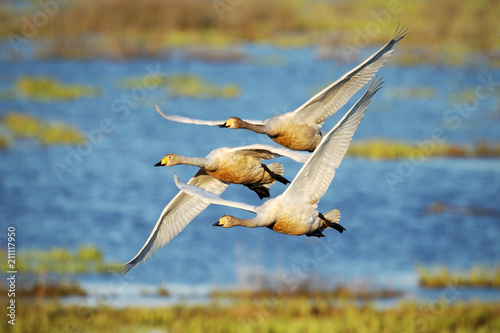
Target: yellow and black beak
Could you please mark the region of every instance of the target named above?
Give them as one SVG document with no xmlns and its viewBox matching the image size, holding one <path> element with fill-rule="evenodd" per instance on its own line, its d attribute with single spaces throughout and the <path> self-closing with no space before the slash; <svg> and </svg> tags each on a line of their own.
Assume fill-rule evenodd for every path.
<svg viewBox="0 0 500 333">
<path fill-rule="evenodd" d="M 227 123 L 227 121 L 223 124 L 219 125 L 219 128 L 228 128 L 229 127 Z"/>
<path fill-rule="evenodd" d="M 164 161 L 161 161 L 159 162 L 154 165 L 156 167 L 163 166 L 166 164 L 162 163 Z"/>
<path fill-rule="evenodd" d="M 217 226 L 222 227 L 222 223 L 221 225 L 219 221 L 217 221 L 217 222 L 213 224 L 213 226 Z"/>
</svg>

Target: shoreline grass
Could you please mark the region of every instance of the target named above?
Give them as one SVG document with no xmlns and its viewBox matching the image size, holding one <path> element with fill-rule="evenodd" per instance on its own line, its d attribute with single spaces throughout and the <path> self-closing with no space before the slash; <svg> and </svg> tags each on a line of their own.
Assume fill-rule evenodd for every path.
<svg viewBox="0 0 500 333">
<path fill-rule="evenodd" d="M 419 278 L 419 286 L 427 288 L 444 288 L 451 285 L 459 287 L 480 288 L 500 288 L 500 266 L 491 267 L 487 266 L 476 265 L 465 271 L 459 271 L 453 272 L 448 269 L 443 267 L 435 269 L 418 266 L 416 268 Z"/>
<path fill-rule="evenodd" d="M 214 303 L 203 305 L 177 305 L 159 308 L 144 308 L 136 307 L 116 309 L 104 305 L 96 307 L 73 305 L 63 306 L 56 302 L 18 302 L 16 310 L 17 321 L 15 327 L 11 327 L 11 332 L 44 332 L 66 331 L 70 327 L 75 331 L 83 330 L 96 333 L 113 331 L 124 332 L 236 332 L 409 332 L 488 332 L 498 331 L 500 327 L 500 308 L 497 303 L 471 303 L 441 304 L 438 309 L 432 304 L 403 303 L 394 308 L 378 309 L 370 305 L 358 306 L 352 303 L 333 304 L 326 301 L 297 298 L 297 299 L 282 301 L 271 299 L 260 302 L 244 301 L 229 305 Z M 0 324 L 1 329 L 7 329 L 7 319 Z"/>
<path fill-rule="evenodd" d="M 33 298 L 42 299 L 54 299 L 59 297 L 72 296 L 77 296 L 84 297 L 88 296 L 87 291 L 82 288 L 80 284 L 76 281 L 67 277 L 57 277 L 51 276 L 50 278 L 45 275 L 29 275 L 31 276 L 21 275 L 19 281 L 16 286 L 16 292 L 15 290 L 16 297 L 20 297 L 24 301 L 31 302 Z M 0 291 L 3 295 L 8 294 L 8 290 L 7 285 L 3 286 L 0 282 Z"/>
<path fill-rule="evenodd" d="M 255 289 L 243 289 L 215 290 L 210 293 L 211 300 L 230 299 L 253 299 L 282 298 L 286 299 L 305 298 L 311 299 L 324 298 L 343 300 L 363 300 L 363 301 L 379 299 L 391 299 L 398 298 L 404 295 L 402 291 L 384 288 L 385 289 L 364 287 L 360 288 L 347 285 L 341 285 L 331 289 L 325 289 L 312 290 L 301 288 L 294 290 L 287 288 L 271 288 L 267 287 Z"/>
</svg>

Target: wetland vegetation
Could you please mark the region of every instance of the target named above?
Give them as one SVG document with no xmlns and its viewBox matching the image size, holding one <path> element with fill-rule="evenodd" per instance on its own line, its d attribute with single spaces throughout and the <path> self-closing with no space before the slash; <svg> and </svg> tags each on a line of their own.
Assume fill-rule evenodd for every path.
<svg viewBox="0 0 500 333">
<path fill-rule="evenodd" d="M 428 126 L 423 115 L 414 124 L 402 115 L 390 125 L 406 128 L 410 135 L 353 141 L 347 154 L 369 160 L 422 159 L 438 157 L 475 158 L 479 169 L 468 172 L 453 168 L 460 162 L 454 158 L 444 162 L 451 186 L 444 190 L 437 186 L 432 193 L 418 194 L 419 181 L 406 185 L 413 197 L 401 211 L 385 206 L 374 209 L 368 220 L 359 209 L 344 207 L 345 215 L 371 221 L 358 230 L 358 235 L 339 245 L 334 272 L 357 265 L 360 276 L 372 271 L 363 268 L 374 262 L 381 273 L 389 262 L 401 269 L 393 279 L 399 279 L 406 263 L 427 261 L 426 253 L 443 262 L 472 268 L 460 271 L 444 267 L 416 266 L 415 288 L 431 293 L 452 286 L 463 288 L 500 288 L 500 268 L 493 265 L 472 265 L 482 259 L 477 249 L 489 248 L 485 260 L 494 260 L 498 249 L 491 237 L 497 212 L 490 202 L 496 167 L 485 158 L 500 158 L 499 137 L 487 132 L 482 124 L 498 121 L 498 89 L 490 91 L 496 107 L 477 99 L 476 67 L 493 74 L 500 65 L 499 1 L 397 1 L 375 0 L 368 11 L 364 0 L 312 1 L 302 0 L 255 1 L 153 0 L 76 0 L 62 4 L 43 26 L 33 25 L 34 15 L 41 11 L 40 2 L 28 1 L 24 6 L 13 6 L 8 1 L 0 7 L 0 35 L 11 51 L 5 53 L 4 71 L 16 78 L 1 79 L 8 90 L 0 91 L 0 99 L 9 104 L 1 115 L 0 148 L 13 148 L 21 139 L 36 142 L 41 146 L 78 145 L 86 140 L 80 128 L 88 128 L 102 119 L 101 110 L 89 110 L 84 119 L 61 115 L 65 122 L 48 122 L 37 106 L 51 107 L 70 102 L 85 110 L 89 100 L 106 108 L 127 89 L 144 86 L 142 74 L 151 57 L 165 61 L 165 67 L 195 63 L 196 73 L 178 72 L 159 78 L 158 87 L 176 110 L 182 110 L 183 97 L 206 104 L 207 120 L 220 108 L 200 99 L 233 99 L 244 95 L 258 96 L 259 77 L 221 84 L 211 66 L 224 66 L 233 61 L 236 75 L 262 70 L 290 83 L 298 77 L 289 75 L 301 67 L 306 82 L 320 74 L 314 69 L 326 70 L 320 59 L 337 61 L 341 65 L 363 59 L 359 52 L 381 46 L 391 38 L 397 21 L 407 26 L 411 32 L 387 65 L 385 96 L 393 103 L 421 100 L 446 100 L 450 103 L 481 102 L 473 122 L 464 124 L 450 142 L 434 142 L 432 147 L 420 145 L 427 137 L 418 123 Z M 271 288 L 214 290 L 202 304 L 181 304 L 157 308 L 138 306 L 115 308 L 105 302 L 92 307 L 85 302 L 94 296 L 80 284 L 89 276 L 103 278 L 114 266 L 95 245 L 83 245 L 74 249 L 62 248 L 19 250 L 16 265 L 20 273 L 16 327 L 9 327 L 9 332 L 52 332 L 56 331 L 127 332 L 327 332 L 500 332 L 500 303 L 432 300 L 400 301 L 403 291 L 386 286 L 382 289 L 361 288 L 343 283 L 326 290 L 311 290 L 304 286 L 293 290 Z M 46 230 L 61 230 L 68 216 L 83 214 L 73 202 L 108 204 L 101 211 L 85 210 L 88 221 L 74 227 L 74 235 L 64 229 L 64 241 L 75 242 L 83 235 L 124 254 L 142 235 L 130 231 L 128 241 L 110 243 L 99 227 L 103 218 L 130 217 L 121 220 L 123 230 L 148 218 L 132 204 L 156 185 L 158 178 L 144 177 L 139 181 L 147 190 L 138 190 L 137 183 L 117 181 L 113 190 L 108 185 L 115 175 L 141 175 L 143 162 L 128 166 L 116 165 L 115 160 L 150 160 L 144 152 L 165 131 L 151 123 L 151 118 L 141 116 L 116 125 L 130 128 L 113 139 L 114 150 L 95 150 L 96 157 L 103 163 L 98 172 L 90 169 L 67 178 L 65 191 L 49 186 L 53 171 L 30 165 L 22 148 L 5 153 L 3 174 L 10 179 L 4 186 L 2 212 L 22 229 L 23 236 L 38 246 L 54 235 Z M 174 261 L 190 264 L 168 271 L 145 265 L 139 274 L 154 281 L 170 279 L 191 285 L 224 277 L 231 281 L 234 260 L 220 265 L 215 273 L 205 264 L 213 259 L 213 249 L 232 249 L 234 238 L 252 245 L 252 239 L 215 234 L 197 241 L 198 253 L 191 258 L 180 244 L 158 255 L 160 266 L 166 267 Z M 425 222 L 442 221 L 440 236 L 454 234 L 456 215 L 463 216 L 463 235 L 477 234 L 478 240 L 463 236 L 464 244 L 435 246 L 439 241 Z M 352 186 L 336 187 L 339 198 L 362 197 L 361 187 L 373 189 L 370 196 L 386 196 L 388 190 L 368 176 Z M 293 251 L 311 244 L 281 240 L 284 253 L 292 253 L 289 265 L 299 265 L 309 258 Z M 281 48 L 311 48 L 310 57 L 306 53 L 260 54 L 262 43 Z M 420 85 L 426 78 L 415 65 L 432 64 L 432 71 L 443 71 L 439 79 Z M 161 284 L 148 297 L 176 297 L 170 284 Z M 372 236 L 387 225 L 393 238 L 401 241 L 388 244 Z M 428 103 L 432 124 L 442 124 L 442 108 Z M 55 156 L 37 148 L 37 162 L 49 166 Z M 366 161 L 351 159 L 351 166 L 370 176 Z M 142 210 L 151 212 L 163 204 L 144 199 Z M 443 197 L 452 204 L 433 204 L 431 214 L 416 214 Z M 86 78 L 88 68 L 99 74 L 104 65 L 111 71 L 97 78 Z M 442 178 L 422 166 L 427 179 L 438 185 Z M 84 296 L 83 305 L 67 304 L 65 296 Z M 82 190 L 92 183 L 96 186 L 92 195 L 82 201 Z M 256 117 L 263 120 L 267 105 L 256 104 Z M 24 181 L 31 177 L 38 192 L 32 196 Z M 58 199 L 61 211 L 47 211 L 53 197 Z M 54 60 L 64 59 L 57 78 L 53 76 Z M 379 308 L 375 303 L 389 298 L 392 306 Z M 481 196 L 471 190 L 467 178 L 481 189 Z M 424 246 L 414 238 L 416 232 L 430 242 Z M 276 242 L 262 234 L 260 246 Z M 489 228 L 478 230 L 476 222 L 480 217 Z M 186 149 L 193 141 L 181 139 L 179 149 Z M 275 105 L 288 105 L 287 92 Z M 25 201 L 11 201 L 11 193 L 18 193 Z M 169 62 L 177 53 L 182 54 L 182 62 Z M 275 65 L 288 76 L 276 76 Z M 0 263 L 6 263 L 5 252 L 0 251 Z M 7 321 L 0 322 L 0 331 L 7 330 Z M 406 77 L 399 69 L 414 69 Z M 370 34 L 375 22 L 381 30 Z M 332 269 L 317 273 L 329 277 Z M 80 84 L 73 81 L 73 74 L 79 76 Z M 451 211 L 452 215 L 430 216 Z M 176 138 L 182 137 L 184 130 L 178 130 Z M 358 237 L 364 243 L 353 246 Z M 31 57 L 35 57 L 36 76 Z M 109 87 L 101 83 L 111 79 Z M 239 66 L 249 66 L 238 73 Z"/>
<path fill-rule="evenodd" d="M 468 62 L 467 54 L 475 51 L 499 48 L 498 32 L 500 25 L 496 14 L 500 9 L 500 4 L 495 1 L 390 1 L 378 0 L 370 3 L 371 10 L 366 10 L 366 3 L 360 0 L 327 2 L 319 0 L 312 5 L 308 0 L 250 1 L 214 1 L 194 0 L 190 1 L 168 0 L 164 1 L 148 0 L 138 2 L 131 0 L 84 1 L 78 0 L 57 7 L 57 15 L 52 15 L 43 26 L 37 27 L 33 22 L 35 14 L 42 9 L 36 3 L 26 6 L 3 6 L 0 15 L 3 23 L 0 34 L 16 46 L 26 43 L 27 37 L 35 36 L 35 53 L 40 57 L 84 58 L 95 57 L 125 58 L 163 56 L 172 48 L 202 45 L 213 48 L 226 48 L 242 42 L 273 43 L 282 47 L 296 47 L 319 45 L 330 47 L 341 46 L 347 51 L 363 46 L 385 43 L 392 35 L 392 29 L 380 29 L 373 33 L 371 23 L 384 27 L 391 21 L 401 22 L 411 29 L 411 47 L 407 47 L 402 58 L 406 64 L 442 61 L 444 56 L 447 62 L 460 65 Z M 441 18 L 442 13 L 446 13 L 446 21 Z M 353 45 L 353 40 L 363 45 Z"/>
<path fill-rule="evenodd" d="M 6 114 L 0 119 L 0 123 L 11 133 L 14 139 L 33 139 L 38 141 L 42 146 L 61 145 L 76 145 L 84 142 L 85 138 L 81 131 L 73 126 L 63 122 L 55 123 L 48 123 L 35 116 L 25 113 L 15 112 L 11 112 Z"/>
<path fill-rule="evenodd" d="M 360 306 L 350 302 L 338 304 L 323 298 L 310 299 L 302 298 L 284 300 L 269 298 L 264 300 L 256 301 L 249 299 L 242 300 L 230 304 L 216 303 L 196 305 L 179 305 L 157 308 L 143 308 L 137 307 L 117 309 L 106 306 L 91 307 L 74 305 L 62 306 L 57 301 L 47 302 L 20 302 L 17 311 L 19 319 L 11 332 L 33 332 L 44 333 L 71 329 L 95 332 L 191 332 L 341 332 L 492 332 L 500 330 L 500 309 L 496 303 L 490 303 L 420 304 L 411 302 L 403 303 L 393 308 L 381 309 L 368 305 Z M 6 329 L 7 321 L 2 321 L 0 328 Z"/>
<path fill-rule="evenodd" d="M 436 268 L 432 268 L 421 266 L 416 267 L 419 278 L 419 285 L 428 288 L 446 288 L 447 286 L 451 286 L 477 288 L 500 288 L 500 266 L 491 267 L 487 265 L 476 265 L 465 271 L 453 271 L 445 267 Z"/>
</svg>

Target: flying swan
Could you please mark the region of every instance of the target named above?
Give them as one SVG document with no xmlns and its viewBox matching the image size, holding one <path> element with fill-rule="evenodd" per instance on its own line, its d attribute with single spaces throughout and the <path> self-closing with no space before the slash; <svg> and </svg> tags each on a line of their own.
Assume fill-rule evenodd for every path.
<svg viewBox="0 0 500 333">
<path fill-rule="evenodd" d="M 372 97 L 383 86 L 381 80 L 375 80 L 362 97 L 323 139 L 283 194 L 267 201 L 262 206 L 254 206 L 239 202 L 224 200 L 214 193 L 180 181 L 176 174 L 174 176 L 176 184 L 182 191 L 207 203 L 216 204 L 238 208 L 256 213 L 256 217 L 249 219 L 242 219 L 228 215 L 223 216 L 213 225 L 226 228 L 236 226 L 242 226 L 251 228 L 262 227 L 267 227 L 277 232 L 292 235 L 301 235 L 323 237 L 323 230 L 330 227 L 342 233 L 346 229 L 339 224 L 340 216 L 339 210 L 335 209 L 323 214 L 316 210 L 317 204 L 328 188 L 348 148 L 350 142 L 361 120 Z"/>
<path fill-rule="evenodd" d="M 204 158 L 196 157 L 187 157 L 174 154 L 167 154 L 154 166 L 172 166 L 182 164 L 196 166 L 202 169 L 209 175 L 225 183 L 242 184 L 257 193 L 259 198 L 270 197 L 269 191 L 269 187 L 277 181 L 286 184 L 290 182 L 283 175 L 284 169 L 280 163 L 274 163 L 267 165 L 263 164 L 261 160 L 284 156 L 288 157 L 300 163 L 305 163 L 310 154 L 292 151 L 285 148 L 259 144 L 252 145 L 233 148 L 224 147 L 213 150 Z"/>
<path fill-rule="evenodd" d="M 165 118 L 172 121 L 202 125 L 216 126 L 235 129 L 240 128 L 267 135 L 277 143 L 290 149 L 295 150 L 312 152 L 321 141 L 322 135 L 320 129 L 325 119 L 333 115 L 363 86 L 369 81 L 391 56 L 397 45 L 407 34 L 407 29 L 398 27 L 392 39 L 383 47 L 358 66 L 324 89 L 294 111 L 277 115 L 264 121 L 256 120 L 243 120 L 234 116 L 226 120 L 217 120 L 213 121 L 194 119 L 180 116 L 164 114 L 156 104 L 155 109 Z"/>
<path fill-rule="evenodd" d="M 295 152 L 284 148 L 260 144 L 231 148 L 220 148 L 213 151 L 204 158 L 189 158 L 171 154 L 165 156 L 156 166 L 168 166 L 178 164 L 189 164 L 201 167 L 189 181 L 188 184 L 219 195 L 226 189 L 229 183 L 239 183 L 244 184 L 259 194 L 269 194 L 268 186 L 274 183 L 274 177 L 268 173 L 269 169 L 280 180 L 283 172 L 281 164 L 275 163 L 265 166 L 260 160 L 283 156 L 288 157 L 300 163 L 305 163 L 309 157 L 308 153 Z M 124 274 L 137 265 L 146 261 L 157 251 L 177 235 L 199 214 L 210 204 L 183 192 L 180 192 L 171 200 L 163 210 L 154 228 L 146 242 L 134 258 L 119 267 L 116 272 L 120 274 Z"/>
</svg>

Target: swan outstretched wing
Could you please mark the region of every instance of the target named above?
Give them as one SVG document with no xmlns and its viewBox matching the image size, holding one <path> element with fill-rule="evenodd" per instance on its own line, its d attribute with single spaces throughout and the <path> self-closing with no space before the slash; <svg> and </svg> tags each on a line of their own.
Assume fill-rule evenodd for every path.
<svg viewBox="0 0 500 333">
<path fill-rule="evenodd" d="M 293 112 L 293 115 L 302 121 L 314 123 L 321 126 L 325 119 L 337 112 L 362 86 L 369 82 L 376 73 L 385 63 L 389 59 L 398 43 L 407 35 L 407 29 L 397 27 L 394 37 L 383 47 L 358 66 L 314 96 L 303 105 Z"/>
<path fill-rule="evenodd" d="M 196 119 L 180 116 L 174 115 L 170 115 L 165 113 L 155 104 L 155 110 L 163 117 L 168 120 L 183 123 L 200 125 L 217 126 L 221 126 L 225 124 L 226 120 L 204 120 Z M 257 120 L 248 120 L 244 119 L 245 122 L 257 125 L 263 125 L 263 121 Z"/>
<path fill-rule="evenodd" d="M 200 200 L 182 191 L 180 191 L 167 205 L 162 212 L 153 230 L 144 245 L 134 258 L 117 269 L 117 273 L 124 274 L 137 265 L 146 261 L 160 248 L 167 244 L 173 238 L 178 234 L 200 213 L 209 205 L 209 202 Z M 195 176 L 187 183 L 193 186 L 197 186 L 210 193 L 220 194 L 227 188 L 228 184 L 222 182 L 209 175 L 204 170 L 199 170 Z"/>
<path fill-rule="evenodd" d="M 281 147 L 277 147 L 263 144 L 254 144 L 252 145 L 244 146 L 232 148 L 231 149 L 234 153 L 254 156 L 260 159 L 269 159 L 279 157 L 287 157 L 299 163 L 305 163 L 309 158 L 311 154 L 309 153 L 300 152 Z"/>
<path fill-rule="evenodd" d="M 382 86 L 381 80 L 375 80 L 360 99 L 332 129 L 324 137 L 309 159 L 300 170 L 295 178 L 282 195 L 287 200 L 315 205 L 325 193 L 334 177 L 335 171 L 339 166 L 347 150 L 354 133 L 363 117 L 367 107 L 372 97 Z"/>
<path fill-rule="evenodd" d="M 175 183 L 178 188 L 185 193 L 191 196 L 196 197 L 198 201 L 206 202 L 208 206 L 208 204 L 214 204 L 231 207 L 237 208 L 249 211 L 255 213 L 257 208 L 256 206 L 249 205 L 244 203 L 226 200 L 221 198 L 217 195 L 197 186 L 183 183 L 178 177 L 175 172 L 174 177 Z"/>
</svg>

